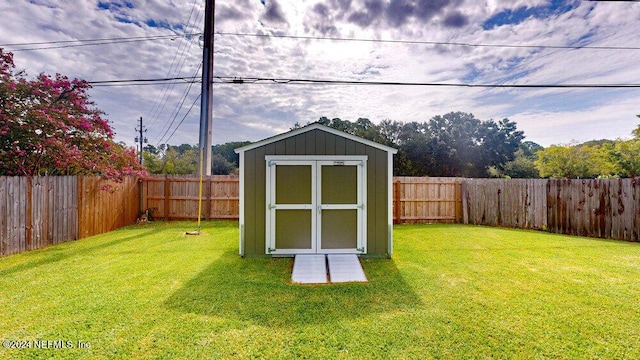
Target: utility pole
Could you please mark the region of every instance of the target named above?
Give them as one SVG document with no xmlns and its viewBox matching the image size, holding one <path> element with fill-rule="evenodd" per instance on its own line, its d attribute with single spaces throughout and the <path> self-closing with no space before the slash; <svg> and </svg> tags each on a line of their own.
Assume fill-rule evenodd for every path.
<svg viewBox="0 0 640 360">
<path fill-rule="evenodd" d="M 207 176 L 211 175 L 212 127 L 212 103 L 213 97 L 212 91 L 213 69 L 214 64 L 213 57 L 213 41 L 215 0 L 206 0 L 205 7 L 204 41 L 203 52 L 203 65 L 202 78 L 201 101 L 199 145 L 201 153 L 200 160 L 202 162 L 199 167 L 200 175 Z"/>
<path fill-rule="evenodd" d="M 147 129 L 144 129 L 143 125 L 143 121 L 142 117 L 140 117 L 139 122 L 139 127 L 134 130 L 140 134 L 135 138 L 135 142 L 138 143 L 140 152 L 139 153 L 139 158 L 140 164 L 143 164 L 143 152 L 144 144 L 148 143 L 148 139 L 143 135 L 147 132 Z"/>
</svg>

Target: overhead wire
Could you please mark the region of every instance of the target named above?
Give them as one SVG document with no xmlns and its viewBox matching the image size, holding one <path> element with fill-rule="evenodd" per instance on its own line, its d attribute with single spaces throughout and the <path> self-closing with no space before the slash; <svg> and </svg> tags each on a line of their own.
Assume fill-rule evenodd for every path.
<svg viewBox="0 0 640 360">
<path fill-rule="evenodd" d="M 408 82 L 386 81 L 339 80 L 317 79 L 266 78 L 256 77 L 240 78 L 242 77 L 226 77 L 216 76 L 220 84 L 278 84 L 282 85 L 287 84 L 328 85 L 354 85 L 397 86 L 420 86 L 443 87 L 491 88 L 640 88 L 640 84 L 499 84 L 449 83 L 427 82 Z"/>
<path fill-rule="evenodd" d="M 154 103 L 147 116 L 147 117 L 152 119 L 152 123 L 148 126 L 152 129 L 155 129 L 155 125 L 157 122 L 160 114 L 164 108 L 169 97 L 169 91 L 174 87 L 169 83 L 161 89 L 160 95 Z M 181 46 L 185 43 L 181 43 L 179 48 L 174 54 L 166 76 L 168 77 L 175 76 L 181 72 L 185 62 L 183 61 L 179 71 L 177 64 L 181 61 L 176 62 L 178 56 L 185 58 L 188 50 L 191 46 L 190 43 L 188 48 Z M 192 17 L 196 6 L 196 0 L 194 0 L 188 17 L 185 23 L 187 27 L 190 26 Z M 194 24 L 198 24 L 198 18 L 196 17 Z"/>
<path fill-rule="evenodd" d="M 216 32 L 214 35 L 248 37 L 275 38 L 307 40 L 341 41 L 352 42 L 386 43 L 409 44 L 436 45 L 475 47 L 512 48 L 558 49 L 589 50 L 640 50 L 640 46 L 600 46 L 578 45 L 573 46 L 532 44 L 532 45 L 470 43 L 462 42 L 438 41 L 410 40 L 377 39 L 357 38 L 328 37 L 320 36 L 310 36 L 294 35 L 272 34 L 242 33 L 230 32 Z"/>
<path fill-rule="evenodd" d="M 162 142 L 162 139 L 170 129 L 173 124 L 178 116 L 181 109 L 184 103 L 188 97 L 192 88 L 193 84 L 197 82 L 201 82 L 201 78 L 199 81 L 191 81 L 188 86 L 183 92 L 181 96 L 181 100 L 179 100 L 171 113 L 170 113 L 161 129 L 158 133 L 162 133 L 166 126 L 166 130 L 164 134 L 158 142 Z M 199 62 L 198 66 L 195 70 L 192 77 L 194 80 L 200 72 L 202 67 L 202 62 Z M 186 56 L 185 56 L 182 63 L 181 68 L 184 66 L 184 61 L 186 60 Z M 170 85 L 170 89 L 171 91 L 175 85 Z M 164 103 L 160 110 L 160 111 L 164 110 Z M 167 101 L 169 95 L 167 93 Z M 165 102 L 166 105 L 166 99 Z"/>
<path fill-rule="evenodd" d="M 68 48 L 88 46 L 105 45 L 117 44 L 148 41 L 163 40 L 174 40 L 178 38 L 198 35 L 201 33 L 194 33 L 181 35 L 177 34 L 152 36 L 134 37 L 105 38 L 99 39 L 68 40 L 26 43 L 16 43 L 0 44 L 0 47 L 6 47 L 5 51 L 17 52 Z M 55 45 L 57 44 L 65 44 L 67 45 L 47 46 L 42 46 L 27 48 L 21 48 L 21 46 L 46 45 Z M 6 48 L 7 47 L 19 47 L 17 48 Z"/>
<path fill-rule="evenodd" d="M 217 76 L 214 83 L 221 84 L 294 85 L 340 85 L 373 86 L 421 86 L 444 87 L 493 88 L 583 88 L 609 88 L 613 89 L 628 88 L 640 88 L 640 84 L 489 84 L 415 82 L 375 81 L 320 79 L 251 77 L 239 77 Z M 289 35 L 277 34 L 259 34 L 228 32 L 215 32 L 216 36 L 230 36 L 332 41 L 410 44 L 475 47 L 506 48 L 521 48 L 622 51 L 640 50 L 640 46 L 600 46 L 580 45 L 570 46 L 533 44 L 529 45 L 515 44 L 499 44 L 440 41 L 376 39 Z M 182 57 L 182 61 L 176 61 L 180 49 L 175 53 L 166 78 L 118 80 L 88 81 L 93 87 L 121 86 L 139 86 L 162 85 L 160 100 L 152 108 L 151 112 L 154 126 L 158 119 L 158 113 L 162 112 L 168 98 L 168 91 L 176 85 L 183 84 L 189 84 L 175 110 L 162 128 L 159 133 L 163 133 L 158 143 L 162 142 L 176 120 L 193 84 L 201 81 L 196 76 L 202 64 L 200 64 L 194 76 L 188 77 L 174 76 L 180 73 L 187 56 Z M 178 34 L 167 35 L 71 40 L 41 42 L 0 44 L 0 47 L 12 46 L 16 47 L 46 45 L 41 47 L 11 49 L 7 51 L 25 51 L 53 49 L 82 46 L 102 45 L 146 41 L 170 39 L 174 40 L 182 36 Z M 186 113 L 169 137 L 170 139 L 187 117 Z M 195 0 L 187 22 L 187 27 L 195 8 Z M 184 33 L 184 37 L 198 35 L 202 33 Z M 188 115 L 196 102 L 187 111 Z M 192 42 L 188 42 L 190 50 Z M 186 53 L 183 48 L 182 54 Z"/>
<path fill-rule="evenodd" d="M 170 139 L 171 139 L 178 129 L 182 124 L 200 98 L 201 98 L 201 94 L 199 94 L 189 108 L 181 120 L 171 134 L 164 142 L 168 143 Z M 158 146 L 159 148 L 160 143 L 159 141 Z"/>
<path fill-rule="evenodd" d="M 113 83 L 109 82 L 93 85 L 92 87 L 116 87 L 139 86 L 154 86 L 171 84 L 175 85 L 188 84 L 193 82 L 196 83 L 202 81 L 194 78 L 193 80 L 180 81 L 172 80 L 164 80 L 149 82 L 142 82 L 144 83 L 126 81 L 119 83 Z"/>
<path fill-rule="evenodd" d="M 457 87 L 480 88 L 640 88 L 640 84 L 608 84 L 588 83 L 582 84 L 578 83 L 558 84 L 525 84 L 457 83 L 425 82 L 374 81 L 350 80 L 320 79 L 288 78 L 214 76 L 213 84 L 258 85 L 355 85 L 378 86 L 411 86 L 434 87 Z M 147 79 L 113 80 L 87 81 L 91 86 L 135 86 L 181 80 L 182 83 L 189 84 L 196 83 L 200 81 L 197 77 L 179 77 L 169 78 Z"/>
<path fill-rule="evenodd" d="M 519 44 L 502 44 L 476 43 L 441 41 L 378 39 L 335 37 L 295 35 L 244 33 L 219 31 L 214 35 L 246 37 L 278 38 L 289 39 L 336 41 L 359 42 L 387 43 L 455 46 L 476 47 L 519 48 L 534 48 L 588 50 L 640 50 L 640 46 L 601 46 L 579 45 L 555 45 L 533 44 L 529 45 Z M 0 47 L 21 46 L 46 45 L 68 44 L 68 45 L 45 47 L 18 49 L 4 49 L 7 51 L 24 51 L 54 49 L 69 47 L 89 46 L 144 41 L 148 41 L 168 39 L 176 39 L 180 37 L 202 36 L 201 32 L 193 33 L 150 36 L 105 38 L 49 41 L 38 42 L 8 43 L 0 44 Z"/>
<path fill-rule="evenodd" d="M 152 40 L 154 39 L 169 38 L 176 37 L 176 35 L 157 35 L 155 36 L 148 36 L 126 37 L 102 38 L 87 39 L 67 40 L 60 40 L 37 42 L 9 43 L 0 44 L 0 46 L 26 46 L 35 45 L 58 44 L 78 42 L 87 42 L 106 41 L 110 40 L 114 41 L 121 40 L 144 39 Z M 189 35 L 196 35 L 197 33 L 193 34 L 186 34 Z"/>
<path fill-rule="evenodd" d="M 340 85 L 364 85 L 387 86 L 426 86 L 449 87 L 488 88 L 640 88 L 640 84 L 483 84 L 461 83 L 441 83 L 407 82 L 373 81 L 349 80 L 303 79 L 250 77 L 245 78 L 239 77 L 228 77 L 216 76 L 219 84 L 283 84 Z M 225 33 L 218 32 L 217 35 L 260 36 L 265 36 L 281 38 L 350 41 L 426 44 L 437 45 L 471 46 L 476 47 L 503 47 L 526 48 L 569 49 L 626 50 L 638 50 L 640 47 L 586 46 L 520 45 L 488 44 L 478 44 L 447 42 L 417 41 L 365 39 L 349 38 L 309 37 L 282 35 Z M 183 119 L 174 131 L 182 124 Z"/>
<path fill-rule="evenodd" d="M 175 108 L 170 114 L 158 134 L 164 133 L 157 142 L 161 143 L 164 137 L 171 128 L 171 127 L 176 120 L 184 103 L 189 96 L 193 83 L 193 81 L 185 90 L 182 95 L 182 99 L 177 102 Z M 175 70 L 175 74 L 181 73 L 187 59 L 187 55 L 190 51 L 192 43 L 188 43 L 188 47 L 184 48 L 181 58 L 176 65 Z M 195 77 L 199 74 L 202 67 L 202 61 L 199 60 L 197 69 L 193 72 L 193 77 Z M 203 13 L 198 13 L 195 18 L 194 25 L 200 23 Z M 160 109 L 160 113 L 163 111 L 170 95 L 168 92 L 165 101 Z M 191 17 L 195 8 L 196 0 L 192 4 L 192 10 L 189 16 L 187 23 L 191 20 Z M 168 91 L 173 89 L 174 85 L 170 85 Z M 165 127 L 166 125 L 166 131 L 163 133 Z M 155 118 L 159 118 L 159 115 Z"/>
<path fill-rule="evenodd" d="M 156 85 L 159 83 L 173 81 L 180 81 L 184 83 L 189 83 L 198 79 L 195 77 L 168 77 L 164 78 L 140 79 L 127 79 L 109 80 L 87 81 L 87 83 L 94 87 L 99 86 L 115 86 L 138 85 L 142 85 L 151 84 Z"/>
<path fill-rule="evenodd" d="M 168 120 L 159 132 L 160 133 L 164 132 L 163 134 L 157 142 L 158 144 L 162 143 L 164 138 L 170 130 L 173 124 L 177 118 L 179 114 L 179 112 L 187 98 L 194 83 L 198 81 L 191 81 L 188 87 L 183 93 L 182 99 L 169 117 L 170 121 Z M 202 64 L 201 62 L 196 72 L 200 70 Z M 166 132 L 164 130 L 166 126 Z"/>
</svg>

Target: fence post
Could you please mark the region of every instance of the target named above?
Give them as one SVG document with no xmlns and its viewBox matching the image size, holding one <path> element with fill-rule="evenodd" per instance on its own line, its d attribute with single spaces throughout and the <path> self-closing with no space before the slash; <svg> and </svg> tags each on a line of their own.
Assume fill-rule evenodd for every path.
<svg viewBox="0 0 640 360">
<path fill-rule="evenodd" d="M 213 194 L 212 189 L 213 179 L 210 175 L 207 179 L 206 184 L 207 188 L 205 194 L 207 200 L 206 203 L 205 218 L 210 221 L 211 217 L 212 199 Z"/>
<path fill-rule="evenodd" d="M 397 224 L 401 223 L 401 213 L 400 184 L 400 180 L 396 179 L 395 179 L 393 183 L 394 193 L 394 223 Z"/>
<path fill-rule="evenodd" d="M 145 207 L 143 195 L 144 189 L 144 182 L 142 181 L 141 180 L 138 184 L 138 195 L 139 208 L 138 215 L 145 213 Z"/>
<path fill-rule="evenodd" d="M 463 217 L 462 210 L 462 182 L 458 179 L 457 178 L 454 184 L 454 194 L 455 202 L 454 206 L 455 216 L 455 223 L 461 223 L 462 217 Z"/>
<path fill-rule="evenodd" d="M 462 220 L 464 224 L 468 224 L 469 222 L 468 204 L 467 187 L 467 182 L 463 180 L 460 184 L 462 196 Z"/>
<path fill-rule="evenodd" d="M 83 176 L 78 175 L 76 178 L 77 184 L 76 182 L 77 200 L 78 217 L 77 226 L 77 238 L 79 239 L 84 238 L 85 210 L 83 205 L 84 197 Z M 51 239 L 52 244 L 57 242 L 54 240 L 55 236 L 54 234 Z M 55 209 L 55 205 L 53 208 Z M 50 225 L 53 226 L 53 224 Z"/>
<path fill-rule="evenodd" d="M 169 212 L 170 202 L 170 183 L 168 175 L 165 175 L 164 192 L 164 215 L 165 221 L 169 221 L 170 210 Z"/>
<path fill-rule="evenodd" d="M 32 178 L 33 177 L 29 176 L 25 179 L 27 180 L 26 185 L 26 194 L 25 225 L 26 229 L 25 238 L 25 250 L 31 250 L 32 230 L 32 215 L 33 209 L 32 211 L 33 183 Z"/>
</svg>

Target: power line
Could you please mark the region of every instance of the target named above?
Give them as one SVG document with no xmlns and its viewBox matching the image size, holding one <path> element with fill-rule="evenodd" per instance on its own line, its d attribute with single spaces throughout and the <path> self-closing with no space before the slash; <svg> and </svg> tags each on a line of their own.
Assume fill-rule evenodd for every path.
<svg viewBox="0 0 640 360">
<path fill-rule="evenodd" d="M 148 82 L 140 83 L 134 82 L 112 83 L 104 83 L 91 86 L 93 87 L 116 87 L 139 86 L 148 86 L 171 85 L 188 85 L 188 84 L 200 82 L 200 80 L 195 80 L 191 81 L 169 81 L 165 82 L 161 81 L 155 82 Z"/>
<path fill-rule="evenodd" d="M 216 32 L 215 35 L 229 36 L 275 38 L 313 40 L 385 43 L 435 45 L 445 45 L 454 46 L 477 47 L 514 48 L 566 49 L 581 50 L 581 49 L 602 50 L 640 50 L 640 46 L 601 46 L 577 45 L 573 46 L 553 45 L 527 45 L 505 44 L 491 44 L 456 42 L 449 42 L 414 40 L 366 39 L 368 38 L 347 38 L 293 35 L 263 34 L 240 33 L 228 32 Z M 12 52 L 21 51 L 28 51 L 77 47 L 135 42 L 159 40 L 169 39 L 174 40 L 181 37 L 199 36 L 203 33 L 187 33 L 183 35 L 178 34 L 151 36 L 126 37 L 87 39 L 16 43 L 8 43 L 0 44 L 0 47 L 23 46 L 68 44 L 57 46 L 47 46 L 31 48 L 5 49 Z"/>
<path fill-rule="evenodd" d="M 157 83 L 173 81 L 187 84 L 193 82 L 198 82 L 198 78 L 194 76 L 190 77 L 168 77 L 164 78 L 142 79 L 130 79 L 110 80 L 88 81 L 86 82 L 93 86 L 112 86 L 117 85 L 124 86 L 152 84 L 157 84 Z"/>
<path fill-rule="evenodd" d="M 166 131 L 161 137 L 158 143 L 162 142 L 162 138 L 166 135 L 175 121 L 186 100 L 195 81 L 189 83 L 189 86 L 185 90 L 183 94 L 182 99 L 176 106 L 173 113 L 172 111 L 173 116 L 171 115 L 168 117 L 172 120 L 167 120 L 159 132 L 160 134 L 164 130 L 165 126 L 168 127 Z M 198 72 L 202 64 L 201 63 L 196 72 Z"/>
<path fill-rule="evenodd" d="M 153 129 L 167 103 L 170 95 L 170 90 L 173 90 L 174 85 L 168 82 L 167 86 L 164 86 L 160 92 L 160 96 L 158 97 L 150 111 L 150 116 L 153 120 L 151 126 Z M 189 46 L 190 47 L 182 46 L 186 42 L 182 42 L 178 48 L 178 51 L 175 52 L 167 73 L 167 77 L 179 75 L 183 67 L 186 60 L 186 55 L 191 47 L 191 42 L 188 42 Z M 190 26 L 192 17 L 196 6 L 196 0 L 194 0 L 188 18 L 184 23 Z M 198 15 L 196 15 L 194 27 L 199 22 Z M 197 75 L 197 71 L 194 74 L 195 77 Z M 179 55 L 181 59 L 178 58 Z"/>
<path fill-rule="evenodd" d="M 195 105 L 198 101 L 200 99 L 201 95 L 198 95 L 198 96 L 194 101 L 190 107 L 181 120 L 171 134 L 166 140 L 166 143 L 170 142 L 169 141 L 176 132 L 177 130 L 182 124 Z M 160 143 L 161 142 L 158 142 L 158 148 Z"/>
<path fill-rule="evenodd" d="M 484 84 L 462 83 L 407 82 L 389 81 L 334 80 L 326 79 L 278 78 L 252 77 L 239 77 L 215 76 L 214 84 L 227 84 L 248 85 L 252 84 L 293 85 L 364 85 L 387 86 L 461 87 L 476 88 L 640 88 L 640 84 Z M 201 81 L 196 77 L 175 77 L 171 78 L 143 79 L 87 81 L 93 86 L 128 86 L 153 85 L 164 82 L 171 81 L 187 84 Z"/>
<path fill-rule="evenodd" d="M 422 41 L 423 40 L 393 40 L 377 39 L 355 38 L 341 38 L 333 37 L 311 36 L 289 35 L 267 34 L 233 33 L 235 32 L 215 32 L 216 35 L 230 36 L 251 37 L 276 38 L 292 39 L 313 40 L 356 42 L 386 43 L 405 44 L 438 45 L 460 46 L 471 47 L 484 47 L 507 48 L 524 48 L 547 49 L 567 49 L 580 50 L 584 49 L 597 50 L 640 50 L 640 47 L 628 46 L 590 46 L 586 45 L 582 46 L 578 45 L 574 46 L 550 45 L 526 45 L 504 44 L 491 44 L 456 42 Z"/>
<path fill-rule="evenodd" d="M 137 42 L 160 40 L 165 40 L 167 39 L 174 40 L 178 38 L 199 35 L 201 33 L 189 33 L 191 34 L 178 35 L 180 34 L 151 36 L 129 37 L 108 38 L 75 40 L 66 40 L 42 42 L 18 43 L 14 43 L 0 44 L 0 47 L 7 47 L 45 45 L 59 45 L 57 46 L 43 46 L 28 48 L 24 48 L 6 49 L 6 51 L 16 52 L 23 51 L 29 51 L 53 49 L 57 49 L 77 47 L 126 43 Z"/>
<path fill-rule="evenodd" d="M 230 77 L 225 77 L 217 76 L 216 79 L 218 79 L 220 84 L 277 84 L 282 85 L 286 84 L 329 85 L 365 85 L 388 86 L 421 86 L 444 87 L 492 88 L 640 88 L 640 84 L 483 84 L 461 83 L 441 83 L 419 82 L 372 81 L 348 80 L 297 79 L 248 77 L 250 78 Z"/>
</svg>

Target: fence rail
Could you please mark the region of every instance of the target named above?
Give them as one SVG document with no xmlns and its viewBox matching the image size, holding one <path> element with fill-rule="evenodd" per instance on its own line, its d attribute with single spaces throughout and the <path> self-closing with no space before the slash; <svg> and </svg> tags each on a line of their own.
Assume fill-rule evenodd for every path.
<svg viewBox="0 0 640 360">
<path fill-rule="evenodd" d="M 393 183 L 393 209 L 394 223 L 447 222 L 546 230 L 557 233 L 634 241 L 640 241 L 640 178 L 607 180 L 523 180 L 395 177 Z M 200 188 L 198 177 L 170 176 L 153 176 L 140 183 L 135 178 L 127 179 L 109 191 L 102 190 L 108 183 L 95 177 L 0 177 L 0 257 L 103 233 L 135 222 L 142 209 L 151 209 L 154 217 L 160 219 L 197 219 Z M 204 219 L 237 219 L 239 215 L 239 179 L 234 176 L 213 176 L 204 178 L 202 190 L 202 215 Z"/>
</svg>

